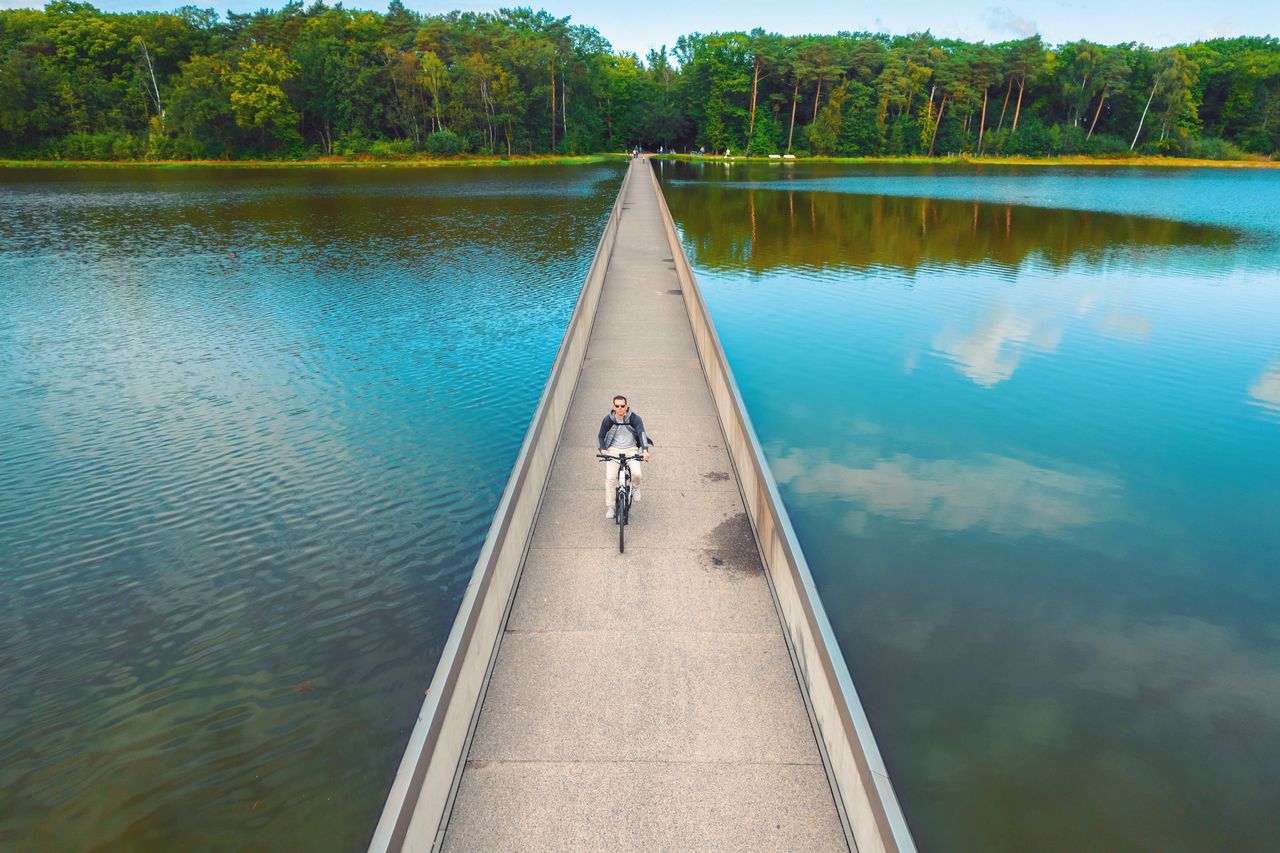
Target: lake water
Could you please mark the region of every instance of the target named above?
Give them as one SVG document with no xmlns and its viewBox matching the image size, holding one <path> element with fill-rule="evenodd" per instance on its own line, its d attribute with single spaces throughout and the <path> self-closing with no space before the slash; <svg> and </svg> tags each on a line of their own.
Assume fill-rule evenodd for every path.
<svg viewBox="0 0 1280 853">
<path fill-rule="evenodd" d="M 621 164 L 580 167 L 312 170 L 23 170 L 0 173 L 0 687 L 0 848 L 17 850 L 150 849 L 353 850 L 371 834 L 467 580 L 555 355 L 621 179 Z"/>
<path fill-rule="evenodd" d="M 661 164 L 664 189 L 736 377 L 867 711 L 913 832 L 924 850 L 1275 849 L 1280 832 L 1280 393 L 1280 171 L 680 164 Z"/>
</svg>

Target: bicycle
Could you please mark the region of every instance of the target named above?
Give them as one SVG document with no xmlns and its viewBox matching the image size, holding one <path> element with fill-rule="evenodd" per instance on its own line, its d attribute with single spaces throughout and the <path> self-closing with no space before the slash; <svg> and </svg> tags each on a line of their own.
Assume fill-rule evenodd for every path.
<svg viewBox="0 0 1280 853">
<path fill-rule="evenodd" d="M 624 554 L 624 547 L 625 527 L 628 522 L 633 492 L 629 464 L 630 460 L 645 461 L 642 454 L 621 454 L 617 457 L 598 453 L 597 458 L 602 461 L 618 461 L 619 469 L 614 509 L 614 520 L 618 527 L 618 536 L 619 552 Z"/>
</svg>

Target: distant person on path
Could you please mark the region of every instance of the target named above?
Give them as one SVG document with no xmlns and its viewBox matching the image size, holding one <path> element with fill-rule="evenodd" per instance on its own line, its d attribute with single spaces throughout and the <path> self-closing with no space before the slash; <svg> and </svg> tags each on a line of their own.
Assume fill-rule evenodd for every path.
<svg viewBox="0 0 1280 853">
<path fill-rule="evenodd" d="M 598 453 L 616 457 L 640 450 L 644 461 L 648 461 L 652 442 L 646 433 L 643 422 L 639 415 L 631 411 L 626 396 L 618 395 L 613 398 L 611 411 L 602 420 L 598 434 Z M 615 459 L 606 463 L 605 501 L 606 505 L 606 518 L 612 519 L 615 513 L 614 504 L 618 474 L 621 463 Z M 636 460 L 628 460 L 627 464 L 633 482 L 632 500 L 639 500 L 638 486 L 641 474 L 640 465 Z"/>
</svg>

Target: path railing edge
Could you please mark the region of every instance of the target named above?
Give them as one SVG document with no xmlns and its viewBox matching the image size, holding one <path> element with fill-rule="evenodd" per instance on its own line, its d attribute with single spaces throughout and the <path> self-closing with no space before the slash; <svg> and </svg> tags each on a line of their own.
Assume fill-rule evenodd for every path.
<svg viewBox="0 0 1280 853">
<path fill-rule="evenodd" d="M 442 834 L 457 777 L 509 607 L 559 439 L 572 400 L 616 237 L 624 199 L 633 169 L 627 168 L 552 368 L 478 558 L 368 849 L 374 853 L 405 850 L 426 851 L 436 846 Z"/>
<path fill-rule="evenodd" d="M 655 170 L 649 168 L 701 362 L 749 516 L 779 610 L 824 747 L 824 757 L 844 811 L 852 848 L 862 853 L 917 850 L 841 650 L 836 641 L 807 564 L 746 410 L 665 200 Z"/>
</svg>

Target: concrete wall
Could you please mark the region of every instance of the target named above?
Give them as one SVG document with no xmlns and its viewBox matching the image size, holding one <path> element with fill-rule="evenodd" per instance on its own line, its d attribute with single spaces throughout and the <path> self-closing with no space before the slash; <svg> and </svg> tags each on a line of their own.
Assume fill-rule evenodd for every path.
<svg viewBox="0 0 1280 853">
<path fill-rule="evenodd" d="M 766 569 L 786 634 L 818 729 L 830 775 L 845 818 L 851 844 L 861 853 L 916 850 L 853 683 L 770 473 L 664 199 L 655 173 L 650 170 L 681 284 L 697 348 Z"/>
<path fill-rule="evenodd" d="M 573 313 L 550 376 L 488 534 L 403 757 L 369 848 L 373 851 L 429 851 L 443 835 L 443 825 L 497 647 L 556 448 L 576 386 L 622 212 L 622 203 L 633 169 L 628 169 Z"/>
</svg>

